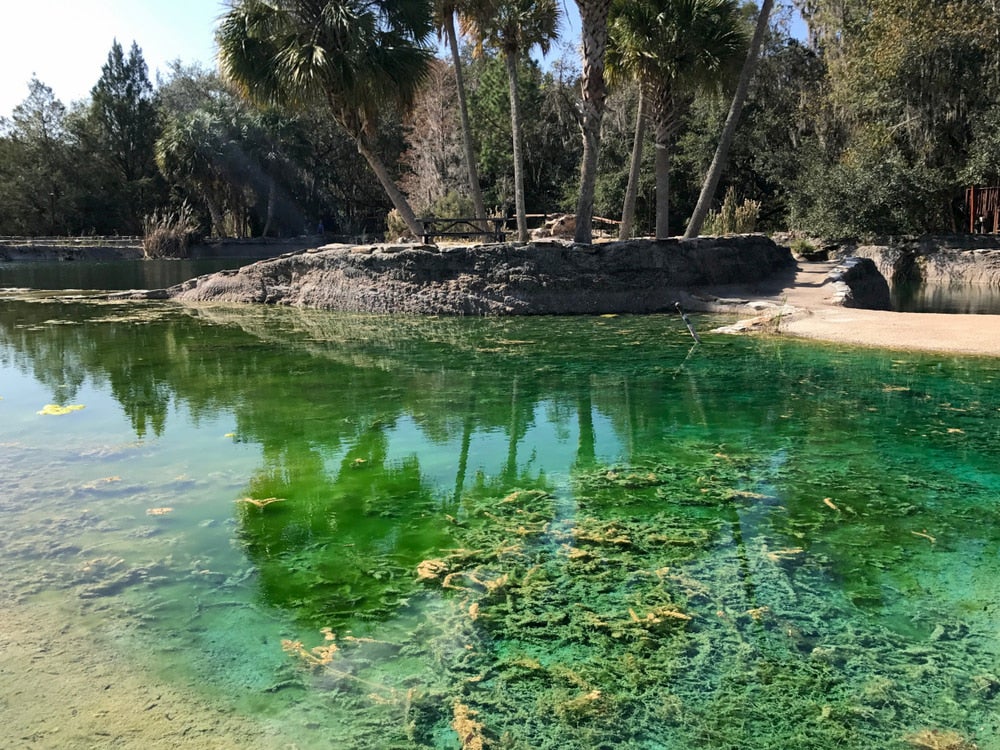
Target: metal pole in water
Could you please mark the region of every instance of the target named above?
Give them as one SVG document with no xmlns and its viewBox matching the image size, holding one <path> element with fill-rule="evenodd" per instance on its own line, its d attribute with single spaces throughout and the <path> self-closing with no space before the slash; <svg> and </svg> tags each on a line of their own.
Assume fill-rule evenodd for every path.
<svg viewBox="0 0 1000 750">
<path fill-rule="evenodd" d="M 700 344 L 701 341 L 698 335 L 688 317 L 681 307 L 680 302 L 675 302 L 675 306 L 682 319 L 691 335 L 696 343 Z"/>
</svg>

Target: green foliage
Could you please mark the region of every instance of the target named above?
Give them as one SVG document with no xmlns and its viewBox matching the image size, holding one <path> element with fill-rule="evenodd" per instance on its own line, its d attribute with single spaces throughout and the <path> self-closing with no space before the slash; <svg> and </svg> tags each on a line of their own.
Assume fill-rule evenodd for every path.
<svg viewBox="0 0 1000 750">
<path fill-rule="evenodd" d="M 433 202 L 428 209 L 428 215 L 432 217 L 448 218 L 461 217 L 473 217 L 475 210 L 470 196 L 452 190 Z"/>
<path fill-rule="evenodd" d="M 642 87 L 656 146 L 654 165 L 656 176 L 656 236 L 669 236 L 669 192 L 672 151 L 678 130 L 696 92 L 715 89 L 732 78 L 739 61 L 745 58 L 746 32 L 734 0 L 645 0 L 637 2 L 623 0 L 613 4 L 609 24 L 608 65 L 612 80 L 633 80 Z M 632 207 L 628 206 L 622 215 L 626 225 L 630 224 Z"/>
<path fill-rule="evenodd" d="M 964 176 L 988 176 L 991 162 L 988 130 L 989 110 L 995 106 L 1000 60 L 996 54 L 995 39 L 998 21 L 994 7 L 982 0 L 951 1 L 931 5 L 910 0 L 872 0 L 868 12 L 855 18 L 842 32 L 838 53 L 828 60 L 827 118 L 841 134 L 835 139 L 817 142 L 819 159 L 806 162 L 801 181 L 804 201 L 793 207 L 796 223 L 816 231 L 847 235 L 868 232 L 917 232 L 952 229 L 959 222 L 956 210 Z M 976 160 L 966 168 L 971 153 Z"/>
<path fill-rule="evenodd" d="M 159 130 L 154 102 L 153 89 L 147 74 L 147 67 L 138 45 L 134 41 L 127 57 L 117 39 L 113 44 L 100 78 L 91 93 L 91 112 L 100 148 L 97 154 L 121 177 L 114 185 L 113 200 L 121 205 L 121 229 L 130 233 L 138 231 L 140 224 L 136 219 L 165 198 L 153 156 L 153 146 Z"/>
<path fill-rule="evenodd" d="M 963 183 L 971 185 L 1000 185 L 1000 104 L 996 104 L 981 112 L 971 119 L 972 138 L 969 147 L 970 151 L 969 158 L 961 175 Z"/>
<path fill-rule="evenodd" d="M 735 189 L 731 186 L 727 189 L 720 211 L 709 211 L 704 224 L 702 234 L 719 236 L 723 235 L 751 233 L 755 231 L 761 205 L 760 201 L 745 199 L 738 204 Z"/>
<path fill-rule="evenodd" d="M 242 102 L 216 73 L 175 63 L 154 89 L 140 49 L 114 43 L 88 100 L 68 108 L 39 80 L 30 81 L 27 99 L 0 125 L 0 234 L 137 233 L 152 210 L 188 201 L 203 231 L 250 236 L 298 234 L 321 219 L 330 230 L 342 234 L 381 233 L 391 201 L 357 149 L 359 136 L 422 211 L 451 190 L 466 191 L 454 102 L 440 96 L 440 134 L 425 113 L 408 114 L 430 52 L 420 42 L 429 27 L 426 3 L 385 3 L 385 24 L 375 21 L 371 6 L 352 0 L 331 0 L 314 6 L 343 12 L 323 16 L 322 52 L 347 66 L 322 65 L 323 53 L 310 57 L 288 47 L 280 73 L 303 86 L 279 92 L 267 76 L 243 87 L 261 99 L 280 99 L 297 107 L 272 110 Z M 771 232 L 795 227 L 833 236 L 951 230 L 966 225 L 961 198 L 966 185 L 1000 183 L 1000 60 L 995 43 L 1000 23 L 991 0 L 948 0 L 934 5 L 908 0 L 819 0 L 805 9 L 811 42 L 790 39 L 778 16 L 765 42 L 717 197 L 729 188 L 760 201 L 757 228 Z M 572 63 L 548 60 L 544 68 L 525 54 L 517 56 L 517 85 L 521 102 L 524 194 L 529 213 L 571 210 L 578 200 L 581 155 L 579 70 L 574 49 Z M 485 204 L 510 213 L 515 203 L 511 123 L 503 40 L 495 35 L 495 47 L 472 59 L 468 46 L 462 61 Z M 680 77 L 669 78 L 677 96 L 659 102 L 669 121 L 671 216 L 682 219 L 690 214 L 713 155 L 730 98 L 723 89 L 685 86 Z M 595 215 L 617 217 L 622 207 L 635 123 L 635 85 L 628 76 L 619 76 L 607 99 L 594 206 Z M 271 4 L 250 0 L 233 5 L 250 25 L 223 24 L 222 33 L 248 31 L 263 46 L 295 41 L 263 23 Z M 636 234 L 651 232 L 656 194 L 652 174 L 655 150 L 646 144 L 638 192 Z M 613 45 L 610 61 L 662 73 L 669 60 L 661 53 L 643 56 L 636 35 L 629 60 Z M 229 72 L 250 75 L 276 69 L 253 66 L 249 47 Z M 308 21 L 314 5 L 294 1 L 278 4 Z M 621 3 L 620 13 L 639 14 L 649 3 Z M 406 153 L 408 149 L 426 159 L 420 171 Z M 332 33 L 345 22 L 352 29 L 347 36 Z M 754 13 L 742 9 L 742 22 L 748 27 Z M 633 31 L 651 34 L 651 24 L 640 24 Z"/>
<path fill-rule="evenodd" d="M 814 259 L 820 251 L 814 243 L 807 239 L 803 238 L 796 238 L 789 244 L 789 248 L 796 257 L 800 257 L 808 259 Z M 825 251 L 822 258 L 825 259 Z"/>
<path fill-rule="evenodd" d="M 860 236 L 875 234 L 913 234 L 949 225 L 949 195 L 952 189 L 944 170 L 936 170 L 925 164 L 911 164 L 897 148 L 882 149 L 869 145 L 860 145 L 846 153 L 841 161 L 832 165 L 815 164 L 806 168 L 793 195 L 791 224 L 794 228 L 829 237 Z"/>
<path fill-rule="evenodd" d="M 525 58 L 519 67 L 519 92 L 522 110 L 532 116 L 525 118 L 522 129 L 525 166 L 525 201 L 528 213 L 557 212 L 575 203 L 579 179 L 580 137 L 575 109 L 576 81 L 558 77 L 559 70 L 544 74 L 535 62 Z M 484 55 L 472 61 L 467 76 L 470 87 L 470 112 L 474 136 L 479 145 L 479 170 L 486 206 L 499 206 L 504 213 L 514 207 L 513 164 L 509 100 L 506 90 L 506 74 L 502 59 Z"/>
</svg>

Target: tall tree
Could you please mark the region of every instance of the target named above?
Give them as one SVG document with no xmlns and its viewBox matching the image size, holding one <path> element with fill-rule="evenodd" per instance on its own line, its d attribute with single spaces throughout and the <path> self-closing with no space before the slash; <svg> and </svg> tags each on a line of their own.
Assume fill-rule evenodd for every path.
<svg viewBox="0 0 1000 750">
<path fill-rule="evenodd" d="M 669 236 L 669 184 L 671 147 L 683 112 L 695 91 L 719 85 L 734 69 L 734 64 L 746 43 L 741 18 L 734 0 L 618 0 L 612 5 L 608 58 L 609 70 L 620 76 L 631 75 L 640 85 L 640 103 L 633 160 L 641 157 L 642 119 L 645 99 L 651 99 L 655 134 L 656 212 L 656 238 L 661 239 Z M 632 205 L 627 200 L 623 210 L 622 229 L 631 225 L 638 168 L 633 162 L 627 196 L 632 198 Z"/>
<path fill-rule="evenodd" d="M 50 87 L 33 77 L 29 83 L 29 93 L 26 99 L 14 109 L 10 121 L 1 120 L 6 156 L 0 164 L 0 177 L 5 185 L 4 217 L 0 224 L 8 233 L 27 234 L 54 234 L 71 231 L 68 200 L 69 187 L 73 177 L 70 172 L 66 125 L 66 108 L 54 95 Z"/>
<path fill-rule="evenodd" d="M 707 174 L 696 206 L 684 235 L 685 240 L 699 235 L 725 167 L 726 161 L 747 95 L 750 82 L 756 69 L 761 46 L 769 25 L 769 20 L 774 0 L 763 0 L 755 28 L 740 75 L 739 79 L 714 157 Z"/>
<path fill-rule="evenodd" d="M 132 230 L 137 231 L 141 226 L 143 213 L 151 207 L 151 184 L 156 174 L 154 159 L 154 145 L 159 130 L 152 86 L 140 48 L 134 41 L 127 57 L 120 43 L 115 39 L 102 70 L 102 75 L 91 92 L 93 113 L 96 121 L 104 154 L 120 175 L 121 197 L 127 208 L 124 215 Z"/>
<path fill-rule="evenodd" d="M 223 169 L 226 136 L 222 119 L 216 114 L 204 109 L 199 109 L 169 121 L 156 144 L 156 161 L 163 175 L 175 185 L 204 205 L 209 212 L 212 235 L 218 237 L 226 236 L 225 210 L 227 203 L 228 184 Z"/>
<path fill-rule="evenodd" d="M 311 103 L 324 102 L 335 119 L 351 137 L 413 235 L 420 236 L 422 228 L 374 144 L 381 112 L 405 107 L 412 101 L 433 55 L 425 43 L 431 31 L 432 8 L 427 0 L 328 0 L 322 3 L 309 0 L 237 0 L 223 17 L 217 34 L 220 67 L 224 76 L 238 86 L 244 95 L 258 103 L 305 107 Z"/>
<path fill-rule="evenodd" d="M 440 31 L 446 37 L 451 55 L 457 92 L 457 97 L 462 131 L 465 163 L 468 177 L 469 192 L 477 218 L 486 218 L 486 212 L 477 167 L 476 152 L 472 135 L 461 55 L 455 21 L 456 14 L 463 13 L 468 5 L 460 0 L 435 0 L 435 21 Z"/>
<path fill-rule="evenodd" d="M 559 10 L 556 0 L 484 0 L 477 8 L 471 19 L 471 31 L 478 43 L 498 50 L 503 54 L 507 73 L 510 98 L 510 111 L 514 164 L 515 202 L 519 242 L 527 242 L 528 236 L 524 187 L 524 169 L 522 123 L 518 85 L 518 59 L 536 46 L 547 52 L 551 42 L 556 38 L 559 18 Z"/>
<path fill-rule="evenodd" d="M 576 213 L 575 242 L 590 244 L 592 240 L 592 224 L 602 121 L 607 93 L 604 77 L 604 62 L 608 33 L 608 17 L 611 0 L 576 0 L 581 20 L 583 68 L 581 86 L 582 95 L 580 120 L 583 142 L 580 187 Z"/>
<path fill-rule="evenodd" d="M 429 75 L 411 109 L 409 119 L 411 123 L 406 138 L 408 147 L 402 158 L 409 171 L 401 180 L 401 187 L 406 191 L 415 210 L 422 213 L 446 195 L 450 195 L 467 207 L 459 211 L 462 216 L 480 216 L 469 197 L 468 180 L 460 121 L 455 115 L 458 105 L 457 84 L 450 64 L 439 59 L 432 62 Z"/>
</svg>

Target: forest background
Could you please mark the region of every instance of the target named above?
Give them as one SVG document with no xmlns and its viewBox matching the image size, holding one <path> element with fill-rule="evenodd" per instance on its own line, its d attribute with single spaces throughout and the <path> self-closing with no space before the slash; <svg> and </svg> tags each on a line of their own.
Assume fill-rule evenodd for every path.
<svg viewBox="0 0 1000 750">
<path fill-rule="evenodd" d="M 953 231 L 967 224 L 963 199 L 966 185 L 1000 185 L 1000 5 L 994 0 L 805 0 L 797 6 L 808 28 L 804 39 L 791 35 L 787 15 L 774 14 L 715 203 L 727 192 L 760 204 L 758 230 L 798 229 L 828 237 Z M 149 217 L 189 209 L 202 236 L 250 237 L 307 235 L 319 229 L 339 235 L 376 237 L 385 231 L 390 202 L 352 140 L 323 107 L 259 107 L 247 101 L 215 71 L 177 61 L 152 83 L 140 46 L 114 43 L 87 99 L 64 106 L 45 83 L 32 77 L 26 98 L 0 126 L 0 235 L 140 235 Z M 540 60 L 534 44 L 522 46 L 516 53 L 525 203 L 529 213 L 574 212 L 580 187 L 580 63 L 575 40 L 549 38 L 545 43 L 557 52 Z M 454 70 L 450 59 L 436 59 L 410 107 L 381 113 L 374 146 L 419 215 L 471 215 Z M 512 216 L 515 199 L 508 68 L 504 47 L 470 27 L 461 40 L 461 59 L 480 184 L 488 211 Z M 668 136 L 671 232 L 682 233 L 715 150 L 740 68 L 736 64 L 710 83 L 682 81 L 675 87 Z M 620 219 L 627 185 L 641 86 L 637 76 L 615 75 L 611 81 L 604 117 L 594 214 Z M 655 140 L 652 134 L 643 141 L 634 233 L 651 234 L 656 222 Z M 759 10 L 749 3 L 737 7 L 748 36 Z"/>
</svg>

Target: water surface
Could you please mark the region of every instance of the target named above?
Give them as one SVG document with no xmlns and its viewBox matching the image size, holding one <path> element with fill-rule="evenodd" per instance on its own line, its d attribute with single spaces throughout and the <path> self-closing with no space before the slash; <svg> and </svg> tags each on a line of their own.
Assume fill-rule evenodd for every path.
<svg viewBox="0 0 1000 750">
<path fill-rule="evenodd" d="M 1000 593 L 1000 360 L 869 352 L 792 341 L 705 335 L 697 348 L 676 316 L 477 320 L 360 316 L 283 309 L 63 302 L 37 295 L 0 302 L 0 559 L 5 571 L 0 591 L 12 603 L 61 596 L 68 618 L 90 618 L 115 650 L 222 710 L 268 721 L 288 746 L 350 748 L 671 748 L 900 748 L 952 737 L 982 748 L 1000 748 Z M 40 415 L 49 404 L 76 410 Z"/>
<path fill-rule="evenodd" d="M 893 309 L 900 312 L 916 312 L 960 314 L 1000 315 L 1000 288 L 978 284 L 950 285 L 944 284 L 910 284 L 902 283 L 893 285 L 892 292 Z"/>
<path fill-rule="evenodd" d="M 40 290 L 103 290 L 162 289 L 203 274 L 239 267 L 254 261 L 248 258 L 219 257 L 221 258 L 184 259 L 115 260 L 103 262 L 95 261 L 44 261 L 0 262 L 0 288 L 22 288 Z"/>
</svg>

